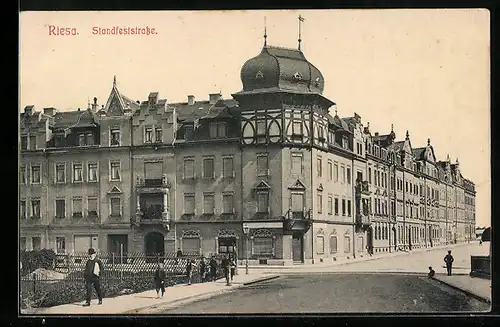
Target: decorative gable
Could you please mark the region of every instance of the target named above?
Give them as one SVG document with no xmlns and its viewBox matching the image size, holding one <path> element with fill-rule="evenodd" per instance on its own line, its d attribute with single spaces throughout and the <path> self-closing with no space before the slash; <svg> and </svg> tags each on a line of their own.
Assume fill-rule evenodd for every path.
<svg viewBox="0 0 500 327">
<path fill-rule="evenodd" d="M 257 184 L 258 185 L 254 187 L 254 189 L 259 190 L 269 190 L 271 188 L 265 181 L 261 181 Z"/>
<path fill-rule="evenodd" d="M 293 185 L 288 188 L 291 190 L 305 190 L 305 187 L 303 183 L 299 180 L 297 180 Z"/>
<path fill-rule="evenodd" d="M 112 187 L 107 193 L 110 194 L 121 194 L 123 193 L 116 185 Z"/>
<path fill-rule="evenodd" d="M 122 106 L 117 95 L 115 94 L 110 103 L 108 108 L 106 109 L 105 109 L 108 116 L 122 116 L 124 108 Z"/>
</svg>

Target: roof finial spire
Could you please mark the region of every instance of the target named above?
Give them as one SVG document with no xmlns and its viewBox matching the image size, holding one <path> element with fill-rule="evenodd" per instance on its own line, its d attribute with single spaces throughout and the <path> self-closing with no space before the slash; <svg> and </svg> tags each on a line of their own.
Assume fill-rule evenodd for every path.
<svg viewBox="0 0 500 327">
<path fill-rule="evenodd" d="M 90 99 L 88 95 L 88 108 L 86 109 L 91 109 Z"/>
<path fill-rule="evenodd" d="M 305 21 L 305 19 L 300 15 L 298 16 L 299 24 L 299 30 L 298 47 L 299 52 L 301 49 L 301 23 Z"/>
<path fill-rule="evenodd" d="M 267 26 L 266 15 L 264 18 L 264 47 L 267 47 Z"/>
<path fill-rule="evenodd" d="M 391 125 L 391 133 L 393 133 L 394 132 L 393 125 L 392 123 Z"/>
<path fill-rule="evenodd" d="M 406 130 L 406 138 L 408 141 L 409 137 L 409 132 L 410 131 Z"/>
<path fill-rule="evenodd" d="M 116 75 L 114 75 L 113 84 L 113 86 L 116 86 Z"/>
<path fill-rule="evenodd" d="M 430 146 L 430 138 L 428 138 L 427 143 L 428 146 Z"/>
</svg>

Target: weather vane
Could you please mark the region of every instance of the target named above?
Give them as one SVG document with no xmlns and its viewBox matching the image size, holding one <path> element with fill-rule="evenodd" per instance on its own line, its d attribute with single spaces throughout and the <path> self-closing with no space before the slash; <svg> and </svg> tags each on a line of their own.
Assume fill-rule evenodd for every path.
<svg viewBox="0 0 500 327">
<path fill-rule="evenodd" d="M 298 50 L 301 50 L 301 23 L 305 21 L 305 19 L 300 15 L 298 16 L 299 24 L 299 31 L 298 46 Z"/>
</svg>

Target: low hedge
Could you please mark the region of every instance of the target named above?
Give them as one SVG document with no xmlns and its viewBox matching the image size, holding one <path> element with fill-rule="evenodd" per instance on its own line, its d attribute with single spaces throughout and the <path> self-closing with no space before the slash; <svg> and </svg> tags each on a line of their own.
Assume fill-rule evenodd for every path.
<svg viewBox="0 0 500 327">
<path fill-rule="evenodd" d="M 56 254 L 53 250 L 47 249 L 43 249 L 38 251 L 20 251 L 20 261 L 22 265 L 21 273 L 24 275 L 28 274 L 39 268 L 52 269 L 54 266 L 56 258 Z"/>
</svg>

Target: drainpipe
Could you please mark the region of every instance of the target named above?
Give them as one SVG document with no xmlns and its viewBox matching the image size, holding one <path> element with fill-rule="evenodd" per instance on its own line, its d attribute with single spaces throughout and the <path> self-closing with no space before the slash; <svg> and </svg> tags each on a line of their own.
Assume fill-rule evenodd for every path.
<svg viewBox="0 0 500 327">
<path fill-rule="evenodd" d="M 403 174 L 402 175 L 402 182 L 403 202 L 403 246 L 406 247 L 406 239 L 408 235 L 406 235 L 406 190 L 405 185 L 406 187 L 405 180 L 405 168 L 403 164 L 402 170 Z"/>
<path fill-rule="evenodd" d="M 45 158 L 46 166 L 46 175 L 47 179 L 46 194 L 46 205 L 47 209 L 46 212 L 48 213 L 50 212 L 49 207 L 49 187 L 50 183 L 49 164 L 49 158 L 45 148 L 43 150 L 43 154 Z M 45 230 L 45 242 L 46 248 L 49 248 L 50 244 L 49 239 L 49 235 L 48 228 L 49 230 L 50 217 L 48 216 L 44 219 L 46 219 L 47 223 Z"/>
<path fill-rule="evenodd" d="M 244 192 L 243 177 L 244 176 L 243 171 L 243 149 L 240 141 L 239 150 L 240 148 L 240 177 L 241 179 L 239 185 L 240 183 L 240 212 L 242 224 L 242 231 L 243 229 L 244 216 L 243 214 L 244 210 L 243 197 Z M 250 236 L 248 230 L 248 234 L 247 236 L 244 232 L 243 234 L 241 247 L 242 251 L 244 247 L 244 252 L 241 252 L 241 255 L 237 254 L 239 258 L 243 258 L 245 257 L 248 268 L 248 254 L 250 253 L 248 247 L 248 239 Z M 218 240 L 216 245 L 217 247 L 218 245 Z M 245 246 L 243 246 L 243 243 L 245 243 Z M 241 121 L 240 119 L 240 123 L 241 125 Z M 240 130 L 241 132 L 241 128 L 240 126 Z M 216 248 L 216 252 L 217 254 L 217 250 Z"/>
<path fill-rule="evenodd" d="M 350 178 L 351 182 L 351 190 L 352 194 L 351 195 L 351 199 L 352 207 L 351 212 L 353 219 L 353 258 L 356 258 L 356 245 L 355 247 L 356 241 L 356 230 L 355 232 L 356 227 L 355 220 L 356 206 L 356 202 L 355 195 L 356 197 L 355 190 L 355 183 L 353 182 L 354 162 L 354 156 L 353 154 L 351 161 L 351 174 Z"/>
<path fill-rule="evenodd" d="M 132 215 L 135 214 L 135 210 L 132 209 L 132 203 L 135 201 L 132 201 L 134 192 L 134 181 L 135 179 L 133 177 L 134 173 L 133 156 L 133 144 L 134 146 L 133 137 L 133 118 L 130 118 L 129 123 L 130 132 L 131 138 L 130 137 L 129 158 L 130 168 L 131 172 L 130 177 L 130 202 L 129 200 L 130 206 L 129 210 L 130 214 L 130 222 L 132 222 Z M 132 235 L 132 240 L 134 243 L 135 239 L 135 225 L 131 223 Z M 128 246 L 127 244 L 127 248 L 129 248 Z"/>
<path fill-rule="evenodd" d="M 389 253 L 391 253 L 392 252 L 391 247 L 391 236 L 392 232 L 391 223 L 391 210 L 392 208 L 390 199 L 391 197 L 390 192 L 391 194 L 390 181 L 390 167 L 391 166 L 387 165 L 388 171 L 387 170 L 387 175 L 388 177 L 386 181 L 387 197 L 387 204 L 386 208 L 388 215 L 389 219 L 388 226 L 388 241 Z"/>
<path fill-rule="evenodd" d="M 311 170 L 310 168 L 311 176 L 311 186 L 313 185 L 314 171 L 313 147 L 312 145 L 314 141 L 314 131 L 312 134 L 311 141 L 311 145 L 310 149 L 311 153 Z M 312 220 L 310 229 L 311 233 L 311 263 L 314 264 L 314 225 Z M 314 198 L 313 187 L 311 187 L 311 211 L 309 219 L 312 219 L 314 214 Z M 314 115 L 311 115 L 310 126 L 310 131 L 313 131 L 312 116 Z"/>
</svg>

